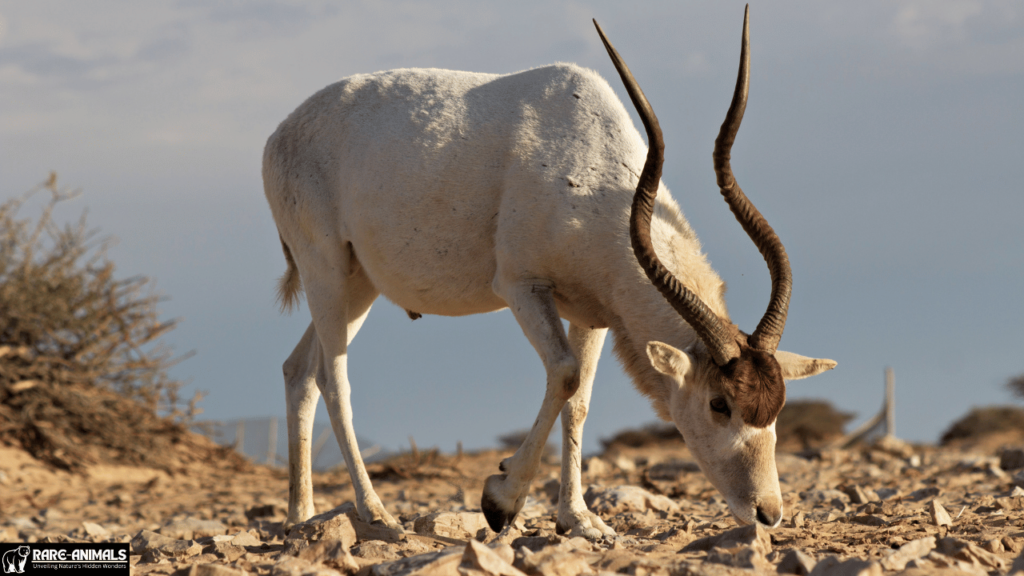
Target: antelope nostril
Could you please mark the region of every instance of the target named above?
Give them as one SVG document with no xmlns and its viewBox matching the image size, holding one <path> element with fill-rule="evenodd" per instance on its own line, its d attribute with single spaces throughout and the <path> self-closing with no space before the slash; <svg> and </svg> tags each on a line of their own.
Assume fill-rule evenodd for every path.
<svg viewBox="0 0 1024 576">
<path fill-rule="evenodd" d="M 757 521 L 766 526 L 773 526 L 774 522 L 769 520 L 769 519 L 761 508 L 762 507 L 757 507 L 756 512 L 756 517 Z"/>
</svg>

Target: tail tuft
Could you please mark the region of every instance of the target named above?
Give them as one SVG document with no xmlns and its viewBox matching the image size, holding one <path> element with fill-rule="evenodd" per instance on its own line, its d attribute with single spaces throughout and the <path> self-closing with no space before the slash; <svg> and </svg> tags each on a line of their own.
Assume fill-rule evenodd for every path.
<svg viewBox="0 0 1024 576">
<path fill-rule="evenodd" d="M 287 265 L 286 271 L 278 281 L 277 290 L 277 299 L 280 304 L 282 312 L 289 312 L 297 305 L 300 298 L 302 290 L 301 279 L 293 257 L 287 245 L 282 238 L 280 238 Z"/>
</svg>

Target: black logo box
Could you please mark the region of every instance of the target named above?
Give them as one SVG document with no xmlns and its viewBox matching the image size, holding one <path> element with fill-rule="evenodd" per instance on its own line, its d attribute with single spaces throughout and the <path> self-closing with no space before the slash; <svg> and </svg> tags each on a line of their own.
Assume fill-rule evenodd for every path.
<svg viewBox="0 0 1024 576">
<path fill-rule="evenodd" d="M 129 574 L 129 544 L 125 543 L 0 543 L 0 576 L 11 574 L 50 574 L 70 572 L 77 574 Z"/>
</svg>

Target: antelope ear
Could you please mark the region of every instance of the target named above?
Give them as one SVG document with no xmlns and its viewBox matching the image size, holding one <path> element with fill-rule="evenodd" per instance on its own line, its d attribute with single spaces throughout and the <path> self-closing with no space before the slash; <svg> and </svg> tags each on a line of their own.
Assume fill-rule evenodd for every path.
<svg viewBox="0 0 1024 576">
<path fill-rule="evenodd" d="M 774 355 L 782 370 L 784 380 L 796 380 L 813 376 L 832 369 L 836 367 L 837 362 L 830 359 L 816 359 L 785 351 L 777 350 Z"/>
<path fill-rule="evenodd" d="M 655 341 L 650 341 L 647 346 L 647 352 L 653 367 L 659 372 L 666 375 L 674 377 L 680 381 L 682 381 L 693 365 L 693 359 L 687 353 L 667 344 Z"/>
</svg>

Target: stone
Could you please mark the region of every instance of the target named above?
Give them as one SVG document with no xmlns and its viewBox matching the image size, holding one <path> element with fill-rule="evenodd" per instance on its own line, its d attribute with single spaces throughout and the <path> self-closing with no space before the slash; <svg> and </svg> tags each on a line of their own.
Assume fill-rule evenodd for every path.
<svg viewBox="0 0 1024 576">
<path fill-rule="evenodd" d="M 159 529 L 159 533 L 168 537 L 180 540 L 189 540 L 197 538 L 210 537 L 217 535 L 222 535 L 227 533 L 227 527 L 219 521 L 211 520 L 204 520 L 192 517 L 188 517 L 183 519 L 169 522 Z"/>
<path fill-rule="evenodd" d="M 800 511 L 791 518 L 791 526 L 794 528 L 803 528 L 806 521 L 806 517 L 804 512 Z"/>
<path fill-rule="evenodd" d="M 348 514 L 349 508 L 343 505 L 324 513 L 312 517 L 304 522 L 294 525 L 288 533 L 288 540 L 298 540 L 310 543 L 325 540 L 337 540 L 342 542 L 344 547 L 348 550 L 357 540 L 357 533 L 352 521 Z"/>
<path fill-rule="evenodd" d="M 241 531 L 229 539 L 229 542 L 234 545 L 243 547 L 252 546 L 260 546 L 261 542 L 251 531 Z"/>
<path fill-rule="evenodd" d="M 899 571 L 904 569 L 909 562 L 925 557 L 936 547 L 936 541 L 935 537 L 926 537 L 909 542 L 905 544 L 881 561 L 881 565 L 884 570 L 891 571 Z"/>
<path fill-rule="evenodd" d="M 1019 539 L 1009 536 L 1004 536 L 1001 540 L 1002 545 L 1006 551 L 1016 554 L 1021 552 L 1024 547 Z"/>
<path fill-rule="evenodd" d="M 501 548 L 501 553 L 486 546 L 474 540 L 470 540 L 465 548 L 458 571 L 462 576 L 526 576 L 523 572 L 514 567 L 511 563 L 514 558 L 514 553 L 509 545 Z"/>
<path fill-rule="evenodd" d="M 233 562 L 246 554 L 246 549 L 243 547 L 235 545 L 229 542 L 215 542 L 205 550 L 224 558 L 229 562 Z"/>
<path fill-rule="evenodd" d="M 916 490 L 908 495 L 907 499 L 913 501 L 919 501 L 934 497 L 939 495 L 941 491 L 937 487 L 932 486 Z"/>
<path fill-rule="evenodd" d="M 142 555 L 158 547 L 175 541 L 174 539 L 148 530 L 142 530 L 130 541 L 131 551 L 131 555 Z"/>
<path fill-rule="evenodd" d="M 342 576 L 342 573 L 333 569 L 321 566 L 317 566 L 305 560 L 294 557 L 285 556 L 284 559 L 273 566 L 270 572 L 270 576 Z"/>
<path fill-rule="evenodd" d="M 1006 562 L 1001 557 L 987 551 L 972 543 L 951 537 L 947 537 L 937 540 L 937 550 L 943 554 L 949 557 L 971 563 L 979 564 L 990 570 L 1004 570 Z"/>
<path fill-rule="evenodd" d="M 986 551 L 997 554 L 1005 551 L 1000 539 L 995 538 L 984 541 L 981 546 Z"/>
<path fill-rule="evenodd" d="M 928 506 L 928 508 L 932 524 L 936 526 L 952 526 L 952 520 L 949 514 L 938 500 L 932 500 Z"/>
<path fill-rule="evenodd" d="M 271 503 L 251 507 L 245 510 L 244 514 L 247 519 L 252 520 L 259 518 L 273 517 L 278 516 L 286 516 L 287 509 L 279 505 Z"/>
<path fill-rule="evenodd" d="M 851 503 L 856 504 L 866 504 L 870 502 L 875 502 L 880 501 L 879 497 L 873 490 L 864 488 L 858 485 L 850 485 L 842 488 L 843 492 L 846 493 L 849 498 Z"/>
<path fill-rule="evenodd" d="M 444 550 L 432 553 L 422 554 L 390 562 L 375 565 L 370 568 L 369 576 L 459 576 L 458 568 L 463 556 L 464 549 L 459 547 L 451 547 Z"/>
<path fill-rule="evenodd" d="M 751 569 L 759 573 L 763 573 L 769 571 L 771 566 L 766 559 L 759 546 L 739 546 L 731 548 L 712 548 L 708 553 L 706 560 L 708 562 L 725 565 L 737 568 L 747 569 Z"/>
<path fill-rule="evenodd" d="M 851 522 L 863 525 L 872 526 L 885 526 L 889 523 L 884 519 L 878 516 L 871 514 L 865 514 L 863 515 L 857 515 L 850 518 Z"/>
<path fill-rule="evenodd" d="M 813 570 L 816 564 L 816 560 L 807 554 L 799 550 L 789 550 L 783 557 L 777 567 L 777 572 L 781 574 L 795 574 L 801 576 L 805 576 Z"/>
<path fill-rule="evenodd" d="M 826 489 L 822 490 L 815 490 L 799 493 L 802 500 L 811 506 L 815 506 L 822 503 L 830 503 L 837 499 L 844 502 L 849 502 L 849 496 L 842 491 L 831 489 Z"/>
<path fill-rule="evenodd" d="M 86 521 L 82 523 L 82 529 L 88 536 L 100 538 L 106 537 L 110 534 L 108 530 L 97 524 Z"/>
<path fill-rule="evenodd" d="M 172 540 L 172 541 L 153 547 L 143 554 L 140 562 L 148 563 L 157 561 L 162 558 L 167 558 L 180 561 L 201 554 L 203 549 L 201 545 L 193 540 Z"/>
<path fill-rule="evenodd" d="M 564 543 L 557 546 L 552 546 L 535 553 L 524 551 L 523 557 L 517 557 L 515 567 L 528 574 L 540 576 L 574 576 L 593 572 L 587 557 L 596 555 L 575 552 L 565 548 Z"/>
<path fill-rule="evenodd" d="M 323 540 L 309 546 L 299 552 L 298 558 L 316 564 L 322 564 L 328 567 L 344 572 L 356 572 L 359 567 L 349 550 L 341 540 Z"/>
<path fill-rule="evenodd" d="M 415 519 L 414 529 L 417 534 L 434 535 L 461 540 L 478 539 L 485 538 L 488 534 L 488 524 L 482 513 L 457 512 L 438 512 Z"/>
<path fill-rule="evenodd" d="M 830 555 L 818 563 L 810 573 L 810 576 L 882 576 L 883 572 L 882 568 L 878 562 L 871 562 L 859 559 L 850 559 L 843 562 L 836 557 Z"/>
<path fill-rule="evenodd" d="M 605 476 L 611 473 L 611 467 L 606 461 L 599 457 L 595 456 L 583 460 L 583 472 L 591 477 L 600 477 Z"/>
<path fill-rule="evenodd" d="M 407 556 L 400 554 L 396 545 L 377 540 L 370 540 L 361 543 L 350 550 L 351 554 L 356 557 L 377 562 L 388 562 L 400 559 Z M 288 549 L 284 550 L 287 554 Z"/>
<path fill-rule="evenodd" d="M 642 512 L 649 510 L 660 512 L 679 512 L 679 505 L 668 497 L 654 494 L 637 486 L 623 485 L 609 488 L 590 487 L 584 496 L 584 500 L 591 511 L 603 516 L 608 516 L 626 512 Z"/>
<path fill-rule="evenodd" d="M 747 546 L 753 547 L 766 556 L 771 553 L 772 549 L 770 536 L 766 529 L 760 524 L 739 527 L 716 535 L 695 540 L 683 548 L 680 552 L 705 551 L 715 548 L 733 548 Z"/>
</svg>

